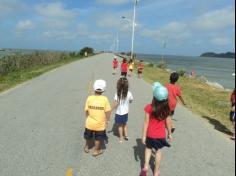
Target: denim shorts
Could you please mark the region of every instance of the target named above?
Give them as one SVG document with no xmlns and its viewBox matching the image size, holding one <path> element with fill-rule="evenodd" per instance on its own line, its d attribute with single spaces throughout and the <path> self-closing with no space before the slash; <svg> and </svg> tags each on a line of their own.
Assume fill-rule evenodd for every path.
<svg viewBox="0 0 236 176">
<path fill-rule="evenodd" d="M 128 114 L 122 115 L 120 115 L 116 114 L 115 117 L 115 123 L 119 125 L 123 125 L 127 124 L 128 120 Z"/>
</svg>

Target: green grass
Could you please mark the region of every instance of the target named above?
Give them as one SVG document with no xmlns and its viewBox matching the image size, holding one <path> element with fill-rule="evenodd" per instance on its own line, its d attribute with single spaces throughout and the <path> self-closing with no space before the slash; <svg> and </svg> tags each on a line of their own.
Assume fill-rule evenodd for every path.
<svg viewBox="0 0 236 176">
<path fill-rule="evenodd" d="M 178 83 L 182 87 L 183 96 L 187 104 L 187 107 L 193 112 L 198 114 L 205 119 L 206 119 L 218 130 L 222 132 L 227 134 L 231 134 L 232 124 L 229 119 L 230 103 L 230 96 L 231 92 L 226 91 L 214 88 L 196 79 L 191 78 L 181 77 Z M 145 68 L 143 77 L 147 82 L 152 83 L 155 81 L 158 81 L 165 85 L 169 80 L 170 73 L 165 70 L 153 67 L 147 66 Z"/>
<path fill-rule="evenodd" d="M 82 59 L 81 57 L 72 57 L 60 61 L 57 63 L 46 65 L 37 66 L 32 68 L 19 71 L 12 72 L 7 74 L 8 75 L 0 75 L 0 92 L 4 91 L 8 89 L 16 86 L 19 84 L 43 74 L 44 73 L 59 67 L 77 60 Z"/>
</svg>

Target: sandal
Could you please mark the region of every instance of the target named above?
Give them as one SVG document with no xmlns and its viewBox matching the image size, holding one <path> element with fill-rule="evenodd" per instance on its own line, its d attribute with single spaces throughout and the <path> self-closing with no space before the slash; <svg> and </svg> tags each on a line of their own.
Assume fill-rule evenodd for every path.
<svg viewBox="0 0 236 176">
<path fill-rule="evenodd" d="M 147 176 L 147 170 L 143 169 L 140 174 L 140 176 Z"/>
<path fill-rule="evenodd" d="M 124 138 L 126 141 L 129 141 L 130 138 L 127 136 Z"/>
<path fill-rule="evenodd" d="M 103 154 L 104 153 L 101 149 L 101 151 L 97 153 L 93 153 L 92 156 L 95 157 L 96 157 Z"/>
<path fill-rule="evenodd" d="M 86 147 L 84 147 L 84 151 L 85 153 L 89 153 L 91 151 Z"/>
</svg>

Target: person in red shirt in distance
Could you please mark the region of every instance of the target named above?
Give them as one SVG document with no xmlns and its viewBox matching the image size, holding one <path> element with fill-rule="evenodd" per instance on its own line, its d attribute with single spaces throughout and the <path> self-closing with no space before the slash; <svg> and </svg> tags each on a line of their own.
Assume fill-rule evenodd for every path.
<svg viewBox="0 0 236 176">
<path fill-rule="evenodd" d="M 118 57 L 115 57 L 112 64 L 113 68 L 113 75 L 117 74 L 116 73 L 116 71 L 119 65 L 117 58 Z"/>
<path fill-rule="evenodd" d="M 138 68 L 137 66 L 138 72 L 138 78 L 140 78 L 141 80 L 142 77 L 144 66 L 142 59 L 138 64 Z"/>
<path fill-rule="evenodd" d="M 152 104 L 148 104 L 144 109 L 145 113 L 145 119 L 143 128 L 143 132 L 142 141 L 145 146 L 146 144 L 145 155 L 145 163 L 143 168 L 140 174 L 140 176 L 147 176 L 148 171 L 149 167 L 150 159 L 152 155 L 152 149 L 155 149 L 156 153 L 155 154 L 155 163 L 154 176 L 160 176 L 160 165 L 162 156 L 161 149 L 165 147 L 170 147 L 170 144 L 166 141 L 166 136 L 167 138 L 166 131 L 167 128 L 169 142 L 172 142 L 173 139 L 171 135 L 171 128 L 172 124 L 170 114 L 170 110 L 168 102 L 168 90 L 164 87 L 161 85 L 159 86 L 154 88 L 153 93 L 153 97 Z"/>
<path fill-rule="evenodd" d="M 179 74 L 175 72 L 173 72 L 170 76 L 170 83 L 166 84 L 166 86 L 164 86 L 168 89 L 169 97 L 169 104 L 171 112 L 171 117 L 173 118 L 177 104 L 177 99 L 179 98 L 183 104 L 183 105 L 187 105 L 186 104 L 183 98 L 182 99 L 182 94 L 180 86 L 175 83 L 179 80 Z M 172 125 L 172 134 L 175 130 L 175 128 L 173 124 Z"/>
<path fill-rule="evenodd" d="M 123 59 L 123 61 L 121 65 L 121 76 L 127 77 L 128 67 L 127 60 L 125 59 Z"/>
<path fill-rule="evenodd" d="M 234 89 L 231 95 L 230 102 L 231 100 L 231 106 L 230 119 L 233 124 L 234 128 L 233 133 L 233 135 L 231 139 L 234 140 L 235 140 L 235 89 Z"/>
</svg>

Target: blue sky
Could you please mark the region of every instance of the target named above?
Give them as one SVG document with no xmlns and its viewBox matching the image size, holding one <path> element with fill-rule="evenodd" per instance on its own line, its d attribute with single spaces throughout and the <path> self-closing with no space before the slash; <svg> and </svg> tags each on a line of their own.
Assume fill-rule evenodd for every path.
<svg viewBox="0 0 236 176">
<path fill-rule="evenodd" d="M 119 37 L 119 51 L 129 51 L 131 47 L 131 36 L 132 26 L 130 22 L 121 18 L 123 15 L 132 20 L 133 6 L 134 0 L 36 0 L 0 0 L 0 48 L 19 48 L 42 49 L 69 50 L 78 50 L 85 46 L 90 46 L 99 50 L 108 50 L 115 47 L 114 44 L 115 38 Z M 137 9 L 137 22 L 135 40 L 135 51 L 139 53 L 186 55 L 198 55 L 207 51 L 220 52 L 235 51 L 235 0 L 229 0 L 140 0 Z M 163 47 L 163 43 L 166 43 L 166 47 Z"/>
</svg>

